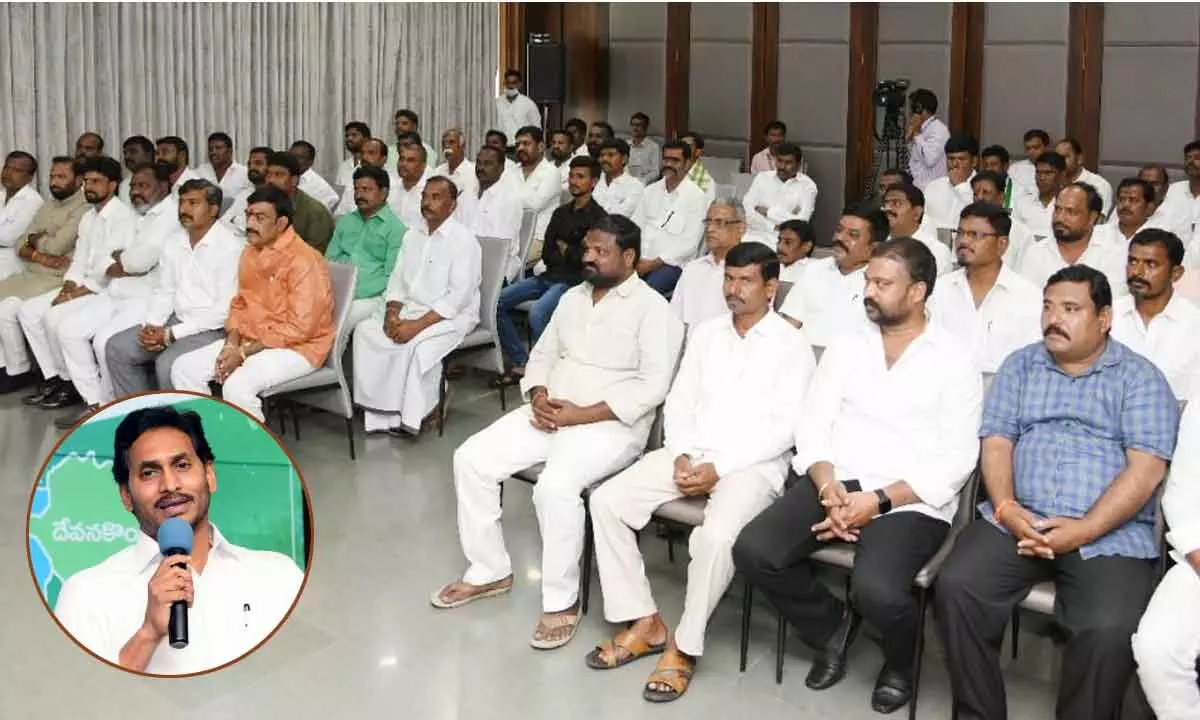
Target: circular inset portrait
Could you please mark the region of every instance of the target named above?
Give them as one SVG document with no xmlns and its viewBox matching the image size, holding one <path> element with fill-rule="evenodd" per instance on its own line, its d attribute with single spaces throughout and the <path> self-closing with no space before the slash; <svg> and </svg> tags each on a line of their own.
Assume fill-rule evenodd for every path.
<svg viewBox="0 0 1200 720">
<path fill-rule="evenodd" d="M 43 466 L 32 495 L 28 523 L 29 562 L 35 583 L 53 617 L 77 644 L 102 660 L 129 671 L 162 677 L 211 672 L 254 651 L 283 623 L 302 591 L 311 555 L 310 514 L 301 476 L 279 441 L 256 420 L 235 407 L 212 397 L 177 393 L 156 393 L 131 397 L 100 410 L 64 437 Z"/>
</svg>

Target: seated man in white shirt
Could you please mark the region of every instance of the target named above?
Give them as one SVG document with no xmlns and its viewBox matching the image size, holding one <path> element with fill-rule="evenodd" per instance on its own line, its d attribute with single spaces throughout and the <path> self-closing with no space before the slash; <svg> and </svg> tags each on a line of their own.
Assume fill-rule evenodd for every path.
<svg viewBox="0 0 1200 720">
<path fill-rule="evenodd" d="M 928 304 L 930 319 L 947 330 L 970 353 L 978 372 L 995 373 L 1003 361 L 1011 352 L 1042 339 L 1041 320 L 1042 290 L 1020 275 L 1003 260 L 1009 240 L 1010 220 L 1006 211 L 998 205 L 980 202 L 969 205 L 961 212 L 958 227 L 955 231 L 956 258 L 961 268 L 939 279 Z"/>
<path fill-rule="evenodd" d="M 978 141 L 966 134 L 954 134 L 945 143 L 947 174 L 931 181 L 923 190 L 925 196 L 926 216 L 935 228 L 951 228 L 956 227 L 961 210 L 973 201 L 971 182 L 977 168 L 979 151 Z"/>
<path fill-rule="evenodd" d="M 594 200 L 609 214 L 632 217 L 636 211 L 646 187 L 628 171 L 626 164 L 629 159 L 630 147 L 624 140 L 614 138 L 602 142 L 598 149 L 598 157 L 602 171 L 602 175 L 593 192 Z"/>
<path fill-rule="evenodd" d="M 1170 184 L 1162 205 L 1164 210 L 1174 221 L 1174 231 L 1184 240 L 1188 255 L 1186 262 L 1189 269 L 1200 267 L 1200 253 L 1194 253 L 1192 241 L 1195 231 L 1200 225 L 1200 140 L 1193 140 L 1184 147 L 1183 164 L 1186 178 Z"/>
<path fill-rule="evenodd" d="M 766 596 L 817 655 L 805 681 L 810 690 L 823 690 L 838 683 L 846 672 L 847 654 L 863 618 L 881 632 L 884 661 L 870 701 L 875 712 L 888 713 L 906 705 L 912 695 L 912 665 L 920 610 L 912 589 L 913 577 L 943 544 L 957 509 L 957 496 L 979 457 L 978 431 L 982 402 L 982 380 L 967 352 L 945 329 L 927 321 L 925 304 L 936 280 L 936 265 L 926 246 L 910 237 L 878 244 L 868 265 L 865 305 L 870 321 L 846 333 L 826 349 L 804 400 L 795 435 L 796 453 L 785 494 L 744 528 L 732 549 L 736 568 Z M 807 557 L 830 541 L 851 542 L 856 550 L 847 602 L 837 599 L 817 577 Z"/>
<path fill-rule="evenodd" d="M 1140 167 L 1137 178 L 1149 182 L 1154 192 L 1154 208 L 1153 213 L 1146 221 L 1147 226 L 1169 230 L 1177 234 L 1184 243 L 1186 247 L 1190 232 L 1185 222 L 1174 214 L 1174 210 L 1170 203 L 1166 202 L 1170 185 L 1170 180 L 1166 168 L 1160 163 L 1150 163 Z M 1119 187 L 1117 202 L 1119 211 Z"/>
<path fill-rule="evenodd" d="M 399 149 L 409 142 L 415 142 L 423 147 L 426 151 L 427 160 L 432 161 L 437 155 L 435 149 L 430 145 L 424 142 L 420 133 L 419 120 L 417 113 L 409 109 L 400 109 L 395 113 L 393 129 L 397 142 L 390 150 L 389 160 L 393 163 L 398 159 Z"/>
<path fill-rule="evenodd" d="M 504 171 L 508 173 L 513 171 L 520 166 L 510 158 L 510 154 L 515 154 L 515 146 L 511 151 L 508 142 L 508 138 L 502 131 L 494 130 L 488 130 L 485 136 L 485 145 L 493 147 L 500 151 L 505 157 Z M 568 160 L 572 157 L 569 153 Z"/>
<path fill-rule="evenodd" d="M 765 147 L 754 155 L 751 159 L 749 170 L 754 175 L 764 172 L 776 170 L 776 163 L 775 150 L 781 145 L 787 141 L 787 127 L 785 123 L 779 120 L 772 120 L 764 127 L 763 134 L 765 142 Z"/>
<path fill-rule="evenodd" d="M 238 266 L 244 242 L 225 225 L 216 221 L 221 202 L 221 191 L 209 181 L 195 180 L 185 185 L 179 196 L 178 227 L 164 242 L 153 294 L 141 302 L 141 322 L 113 335 L 108 341 L 105 353 L 111 396 L 117 398 L 150 391 L 171 389 L 170 370 L 176 358 L 224 338 L 223 329 L 231 301 L 237 290 Z"/>
<path fill-rule="evenodd" d="M 1085 183 L 1073 183 L 1059 192 L 1054 202 L 1053 237 L 1036 242 L 1022 253 L 1018 271 L 1037 286 L 1044 287 L 1051 275 L 1069 265 L 1083 264 L 1101 272 L 1108 278 L 1114 299 L 1126 294 L 1128 290 L 1125 281 L 1125 251 L 1096 236 L 1095 232 L 1101 216 L 1101 198 L 1095 188 Z"/>
<path fill-rule="evenodd" d="M 508 239 L 511 244 L 510 258 L 507 279 L 513 282 L 521 272 L 523 263 L 519 236 L 523 218 L 523 206 L 520 196 L 521 187 L 518 180 L 512 175 L 504 172 L 505 157 L 502 150 L 490 145 L 485 145 L 478 152 L 474 165 L 475 179 L 475 196 L 466 206 L 466 212 L 456 210 L 456 216 L 478 237 L 492 237 Z"/>
<path fill-rule="evenodd" d="M 428 157 L 423 146 L 418 143 L 408 143 L 400 148 L 397 170 L 400 181 L 396 186 L 391 187 L 388 197 L 388 205 L 408 228 L 417 228 L 423 223 L 422 197 L 426 183 L 432 176 L 427 163 Z"/>
<path fill-rule="evenodd" d="M 1024 188 L 1015 186 L 1014 181 L 1009 172 L 1011 165 L 1011 157 L 1007 149 L 1000 145 L 990 145 L 980 150 L 980 172 L 987 171 L 997 174 L 1003 178 L 1005 184 L 1001 188 L 998 196 L 1000 205 L 1006 209 L 1011 209 L 1015 200 L 1023 194 L 1029 192 Z M 972 177 L 971 184 L 974 190 L 974 179 L 979 173 Z M 978 202 L 978 197 L 972 201 Z"/>
<path fill-rule="evenodd" d="M 461 129 L 451 128 L 443 132 L 441 138 L 441 156 L 444 161 L 437 165 L 432 174 L 446 177 L 454 183 L 461 198 L 469 198 L 477 195 L 477 182 L 475 172 L 474 162 L 466 159 L 466 141 L 465 136 Z"/>
<path fill-rule="evenodd" d="M 703 160 L 705 141 L 703 135 L 693 130 L 685 130 L 678 138 L 689 146 L 691 155 L 686 177 L 694 183 L 704 192 L 706 205 L 710 205 L 716 198 L 716 189 L 717 183 L 705 166 Z"/>
<path fill-rule="evenodd" d="M 226 132 L 214 132 L 209 135 L 207 141 L 208 161 L 196 169 L 199 177 L 215 184 L 221 189 L 223 197 L 234 198 L 251 186 L 247 173 L 247 167 L 234 160 L 234 147 L 232 138 Z"/>
<path fill-rule="evenodd" d="M 1151 224 L 1151 218 L 1155 213 L 1158 198 L 1155 194 L 1154 186 L 1149 182 L 1135 177 L 1128 177 L 1121 180 L 1118 187 L 1115 213 L 1108 221 L 1096 227 L 1095 234 L 1099 240 L 1110 243 L 1117 251 L 1127 252 L 1131 239 L 1142 230 L 1155 226 Z M 1161 228 L 1167 230 L 1171 228 Z"/>
<path fill-rule="evenodd" d="M 527 126 L 519 130 L 516 140 L 516 155 L 519 165 L 511 171 L 520 184 L 519 194 L 523 207 L 536 214 L 533 247 L 530 253 L 530 260 L 540 259 L 542 242 L 551 217 L 559 205 L 561 189 L 559 170 L 546 158 L 542 132 L 539 127 Z"/>
<path fill-rule="evenodd" d="M 546 157 L 556 168 L 559 172 L 561 191 L 560 199 L 565 203 L 569 198 L 567 188 L 570 166 L 570 162 L 573 158 L 570 145 L 571 139 L 570 133 L 563 129 L 556 129 L 549 132 L 550 141 L 546 153 Z"/>
<path fill-rule="evenodd" d="M 1052 226 L 1055 207 L 1054 203 L 1059 191 L 1066 187 L 1066 160 L 1055 151 L 1046 151 L 1039 156 L 1035 164 L 1035 192 L 1024 195 L 1014 201 L 1013 215 L 1035 235 L 1044 239 L 1053 236 Z"/>
<path fill-rule="evenodd" d="M 268 161 L 274 150 L 265 146 L 258 146 L 251 149 L 248 155 L 247 166 L 247 187 L 233 197 L 231 205 L 221 216 L 221 222 L 240 236 L 244 237 L 246 233 L 246 223 L 245 214 L 247 206 L 247 200 L 254 191 L 266 187 L 267 183 L 266 176 Z"/>
<path fill-rule="evenodd" d="M 1200 704 L 1200 686 L 1197 675 L 1197 659 L 1200 655 L 1200 615 L 1194 611 L 1200 604 L 1200 407 L 1190 402 L 1182 415 L 1176 449 L 1162 499 L 1162 517 L 1169 529 L 1167 536 L 1175 563 L 1159 583 L 1132 639 L 1132 648 L 1141 687 L 1156 716 L 1162 720 L 1185 720 L 1194 716 Z"/>
<path fill-rule="evenodd" d="M 1110 183 L 1100 175 L 1089 170 L 1084 166 L 1085 158 L 1081 144 L 1073 138 L 1062 138 L 1055 144 L 1055 151 L 1063 156 L 1066 166 L 1066 183 L 1086 182 L 1096 188 L 1100 195 L 1103 203 L 1102 218 L 1107 220 L 1113 208 L 1113 191 Z"/>
<path fill-rule="evenodd" d="M 925 216 L 925 200 L 923 192 L 914 185 L 901 185 L 888 188 L 884 196 L 883 208 L 889 222 L 890 238 L 911 237 L 920 241 L 928 247 L 935 259 L 939 275 L 943 275 L 954 269 L 954 260 L 950 248 L 939 239 L 933 221 Z"/>
<path fill-rule="evenodd" d="M 1139 232 L 1132 240 L 1127 252 L 1127 283 L 1129 294 L 1114 301 L 1111 336 L 1135 352 L 1152 361 L 1166 377 L 1177 399 L 1181 401 L 1192 400 L 1200 389 L 1200 308 L 1174 291 L 1174 285 L 1183 275 L 1184 244 L 1173 232 L 1152 228 Z"/>
<path fill-rule="evenodd" d="M 670 300 L 671 309 L 683 323 L 688 337 L 703 322 L 728 312 L 723 287 L 726 272 L 725 258 L 730 251 L 741 243 L 751 241 L 746 234 L 746 224 L 743 209 L 733 199 L 721 199 L 709 206 L 704 222 L 704 240 L 708 253 L 689 262 L 684 268 Z"/>
<path fill-rule="evenodd" d="M 209 515 L 218 488 L 215 458 L 198 413 L 168 406 L 135 409 L 119 423 L 114 437 L 112 471 L 122 503 L 136 518 L 140 531 L 135 544 L 66 579 L 54 610 L 56 618 L 78 643 L 104 660 L 134 672 L 171 676 L 209 671 L 240 658 L 266 639 L 287 616 L 300 591 L 305 576 L 292 559 L 279 553 L 236 546 L 223 537 Z M 173 518 L 181 518 L 193 532 L 188 554 L 163 557 L 159 541 L 159 528 Z M 188 645 L 174 648 L 168 636 L 173 603 L 188 603 Z"/>
<path fill-rule="evenodd" d="M 162 249 L 167 239 L 180 229 L 178 201 L 170 189 L 167 165 L 143 165 L 134 173 L 131 196 L 134 210 L 139 214 L 132 235 L 124 239 L 123 247 L 111 254 L 111 263 L 106 270 L 107 284 L 90 304 L 74 311 L 68 306 L 55 331 L 67 374 L 71 379 L 85 406 L 81 411 L 68 413 L 54 420 L 57 428 L 65 429 L 84 419 L 114 398 L 108 378 L 106 350 L 109 339 L 122 331 L 139 323 L 155 292 Z M 197 178 L 190 182 L 213 186 L 207 181 Z"/>
<path fill-rule="evenodd" d="M 353 185 L 353 173 L 362 163 L 363 144 L 372 137 L 371 127 L 360 121 L 351 121 L 344 126 L 343 135 L 343 147 L 348 156 L 339 165 L 335 178 L 335 185 L 342 187 L 344 191 L 349 186 Z M 342 214 L 337 211 L 341 209 L 340 200 L 334 215 Z"/>
<path fill-rule="evenodd" d="M 833 235 L 832 256 L 813 261 L 804 271 L 802 282 L 791 290 L 780 309 L 780 314 L 802 329 L 813 345 L 822 348 L 828 346 L 839 334 L 865 322 L 863 299 L 865 284 L 865 269 L 876 244 L 884 241 L 887 236 L 887 219 L 883 212 L 873 207 L 865 205 L 843 211 Z"/>
<path fill-rule="evenodd" d="M 384 312 L 361 321 L 353 333 L 354 402 L 365 409 L 366 432 L 417 435 L 444 409 L 437 407 L 443 360 L 480 322 L 481 247 L 470 230 L 453 218 L 458 190 L 446 177 L 431 178 L 424 186 L 421 210 L 425 222 L 408 230 L 386 290 Z"/>
<path fill-rule="evenodd" d="M 395 167 L 387 167 L 388 153 L 388 146 L 382 139 L 370 137 L 363 141 L 361 153 L 359 159 L 360 165 L 369 165 L 382 169 L 387 173 L 389 180 L 389 190 L 397 188 L 402 184 Z M 335 219 L 354 212 L 358 207 L 354 196 L 353 174 L 351 174 L 351 183 L 346 187 L 338 206 L 334 212 Z"/>
<path fill-rule="evenodd" d="M 893 185 L 897 185 L 912 184 L 912 175 L 908 171 L 897 168 L 890 168 L 880 171 L 877 180 L 876 197 L 879 205 L 882 207 L 883 199 L 887 189 Z"/>
<path fill-rule="evenodd" d="M 630 138 L 629 168 L 632 175 L 646 186 L 659 178 L 661 159 L 661 149 L 656 142 L 647 137 L 649 127 L 651 122 L 649 116 L 642 112 L 635 112 L 630 118 Z"/>
<path fill-rule="evenodd" d="M 86 313 L 96 315 L 90 324 L 97 327 L 108 318 L 103 297 L 110 280 L 108 270 L 116 265 L 113 255 L 127 247 L 135 232 L 137 217 L 134 211 L 116 196 L 122 169 L 115 159 L 103 156 L 84 161 L 81 168 L 84 197 L 91 206 L 80 221 L 74 253 L 61 286 L 21 303 L 17 314 L 20 325 L 44 379 L 35 392 L 22 399 L 23 404 L 50 409 L 60 409 L 78 404 L 81 399 L 70 379 L 59 340 L 59 327 L 69 316 Z"/>
<path fill-rule="evenodd" d="M 77 139 L 74 146 L 74 156 L 78 162 L 88 158 L 97 158 L 103 156 L 105 142 L 103 137 L 99 133 L 88 131 L 80 134 Z"/>
<path fill-rule="evenodd" d="M 815 262 L 811 256 L 815 250 L 816 234 L 812 225 L 808 221 L 796 219 L 779 224 L 776 250 L 780 261 L 780 282 L 796 283 L 801 281 L 805 268 Z"/>
<path fill-rule="evenodd" d="M 703 230 L 702 223 L 706 209 L 704 194 L 694 183 L 686 178 L 686 171 L 690 156 L 689 146 L 680 141 L 670 141 L 663 144 L 662 179 L 647 187 L 633 219 L 641 231 L 641 257 L 637 269 L 638 273 L 647 284 L 665 296 L 672 292 L 681 274 L 683 265 L 698 253 Z"/>
<path fill-rule="evenodd" d="M 122 165 L 131 175 L 135 168 L 148 163 L 154 163 L 156 156 L 156 147 L 150 139 L 141 135 L 135 135 L 125 139 L 122 148 Z M 118 195 L 122 201 L 127 204 L 131 203 L 130 192 L 131 176 L 126 176 L 119 185 Z"/>
<path fill-rule="evenodd" d="M 598 157 L 600 145 L 609 140 L 615 139 L 615 132 L 611 124 L 606 121 L 601 120 L 592 122 L 589 128 L 587 138 L 587 153 L 594 158 Z"/>
<path fill-rule="evenodd" d="M 799 147 L 790 143 L 783 143 L 774 152 L 776 170 L 756 174 L 742 201 L 748 225 L 755 239 L 773 248 L 777 238 L 777 228 L 780 223 L 795 219 L 809 220 L 814 210 L 818 192 L 816 184 L 807 176 L 801 173 L 802 153 Z"/>
<path fill-rule="evenodd" d="M 974 175 L 971 183 L 974 203 L 985 203 L 999 207 L 1005 207 L 1005 188 L 1009 186 L 1011 181 L 1002 174 L 989 170 L 982 170 Z M 1008 246 L 1003 255 L 1004 263 L 1012 269 L 1018 267 L 1019 259 L 1024 250 L 1034 242 L 1033 234 L 1010 212 L 1010 228 L 1008 234 Z"/>
<path fill-rule="evenodd" d="M 666 398 L 682 339 L 682 328 L 663 299 L 636 275 L 641 232 L 623 216 L 608 216 L 587 235 L 584 261 L 586 280 L 565 293 L 545 332 L 535 346 L 520 388 L 531 402 L 504 416 L 457 448 L 453 462 L 459 536 L 469 567 L 460 579 L 437 590 L 430 599 L 435 608 L 453 608 L 511 591 L 514 579 L 511 560 L 506 550 L 501 527 L 501 483 L 515 472 L 545 462 L 532 494 L 542 540 L 541 569 L 541 615 L 530 643 L 535 649 L 561 647 L 573 638 L 579 619 L 579 562 L 584 540 L 584 509 L 580 491 L 629 465 L 644 449 L 657 407 Z"/>
<path fill-rule="evenodd" d="M 1036 180 L 1036 162 L 1044 152 L 1051 150 L 1051 138 L 1046 131 L 1035 128 L 1025 132 L 1023 136 L 1023 149 L 1026 157 L 1011 163 L 1008 173 L 1012 178 L 1017 189 L 1023 190 L 1025 195 L 1036 195 L 1038 187 Z M 1015 205 L 1016 198 L 1014 195 L 1013 200 Z"/>
<path fill-rule="evenodd" d="M 189 167 L 190 159 L 190 154 L 187 143 L 183 139 L 176 136 L 167 136 L 156 139 L 156 147 L 155 162 L 167 164 L 171 169 L 170 177 L 172 192 L 177 196 L 180 189 L 185 182 L 201 177 Z"/>
<path fill-rule="evenodd" d="M 522 92 L 523 79 L 521 73 L 515 69 L 509 68 L 504 74 L 504 88 L 501 95 L 495 101 L 499 123 L 505 134 L 514 137 L 520 128 L 531 125 L 541 126 L 542 120 L 541 112 L 536 103 Z"/>
<path fill-rule="evenodd" d="M 340 198 L 331 185 L 312 168 L 315 161 L 316 149 L 312 144 L 304 140 L 298 140 L 292 144 L 288 152 L 297 160 L 301 170 L 299 189 L 325 206 L 331 213 L 338 205 Z"/>
<path fill-rule="evenodd" d="M 23 151 L 12 151 L 6 156 L 0 175 L 0 249 L 0 280 L 21 271 L 22 267 L 17 255 L 17 248 L 24 238 L 27 228 L 44 201 L 36 190 L 37 162 L 33 156 Z"/>
<path fill-rule="evenodd" d="M 782 490 L 795 429 L 816 362 L 806 337 L 773 312 L 771 304 L 778 287 L 776 254 L 760 243 L 744 243 L 733 248 L 726 258 L 722 295 L 727 306 L 725 312 L 701 324 L 692 335 L 664 409 L 665 446 L 650 453 L 592 493 L 590 507 L 606 620 L 627 626 L 587 655 L 586 664 L 595 669 L 611 669 L 666 648 L 665 653 L 642 690 L 648 701 L 673 701 L 687 691 L 699 657 L 703 656 L 706 624 L 734 576 L 732 546 L 743 526 L 771 504 Z M 658 506 L 686 496 L 705 500 L 705 522 L 693 531 L 682 617 L 673 634 L 660 614 L 651 592 L 635 533 L 645 527 Z"/>
</svg>

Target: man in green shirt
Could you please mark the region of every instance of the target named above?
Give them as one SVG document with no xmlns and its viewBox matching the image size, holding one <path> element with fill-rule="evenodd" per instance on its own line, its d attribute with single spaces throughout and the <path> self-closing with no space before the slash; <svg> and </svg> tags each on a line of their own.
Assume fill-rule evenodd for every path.
<svg viewBox="0 0 1200 720">
<path fill-rule="evenodd" d="M 294 208 L 292 220 L 292 225 L 301 239 L 318 251 L 324 254 L 334 230 L 333 216 L 325 205 L 299 189 L 299 185 L 302 172 L 298 161 L 288 152 L 275 152 L 270 155 L 267 162 L 266 183 L 279 189 L 291 199 Z"/>
<path fill-rule="evenodd" d="M 329 261 L 352 265 L 357 268 L 357 280 L 354 300 L 348 321 L 351 328 L 372 314 L 382 305 L 382 298 L 396 262 L 406 228 L 402 222 L 387 205 L 390 183 L 388 173 L 382 169 L 365 163 L 354 171 L 353 177 L 356 211 L 343 216 L 338 222 L 325 254 Z"/>
</svg>

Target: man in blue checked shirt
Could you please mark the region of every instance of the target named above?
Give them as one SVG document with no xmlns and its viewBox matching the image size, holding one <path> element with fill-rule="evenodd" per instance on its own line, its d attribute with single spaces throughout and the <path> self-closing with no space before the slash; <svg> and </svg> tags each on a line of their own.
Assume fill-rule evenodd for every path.
<svg viewBox="0 0 1200 720">
<path fill-rule="evenodd" d="M 1095 720 L 1115 717 L 1135 668 L 1129 642 L 1153 589 L 1158 551 L 1154 527 L 1154 497 L 1174 451 L 1179 418 L 1177 403 L 1163 374 L 1149 361 L 1110 337 L 1112 293 L 1104 274 L 1085 265 L 1073 265 L 1052 274 L 1044 290 L 1042 318 L 1044 341 L 1016 351 L 1001 364 L 986 402 L 981 429 L 983 482 L 990 501 L 980 504 L 981 516 L 966 529 L 936 581 L 937 624 L 947 655 L 958 718 L 1001 719 L 1007 717 L 1004 684 L 997 656 L 1012 609 L 1036 582 L 1054 580 L 1057 588 L 1057 619 L 1067 632 L 1056 714 L 1062 720 Z"/>
</svg>

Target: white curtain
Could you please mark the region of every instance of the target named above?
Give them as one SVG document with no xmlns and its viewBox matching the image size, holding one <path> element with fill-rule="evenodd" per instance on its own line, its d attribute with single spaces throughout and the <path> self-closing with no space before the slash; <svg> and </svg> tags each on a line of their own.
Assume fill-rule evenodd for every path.
<svg viewBox="0 0 1200 720">
<path fill-rule="evenodd" d="M 207 161 L 206 139 L 209 132 L 226 131 L 235 139 L 235 157 L 242 162 L 252 145 L 286 149 L 295 140 L 306 139 L 317 147 L 316 169 L 332 182 L 334 170 L 343 157 L 342 128 L 350 120 L 366 121 L 375 135 L 392 142 L 392 115 L 405 106 L 419 113 L 422 138 L 436 149 L 443 129 L 460 126 L 472 148 L 482 144 L 485 131 L 493 125 L 499 26 L 499 5 L 486 3 L 145 3 L 83 4 L 16 3 L 0 5 L 0 154 L 22 148 L 38 157 L 43 180 L 53 155 L 72 154 L 75 138 L 84 131 L 96 131 L 106 139 L 105 152 L 119 159 L 123 137 L 177 135 L 189 142 L 192 166 Z"/>
</svg>

